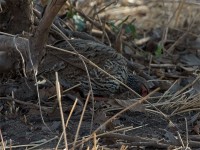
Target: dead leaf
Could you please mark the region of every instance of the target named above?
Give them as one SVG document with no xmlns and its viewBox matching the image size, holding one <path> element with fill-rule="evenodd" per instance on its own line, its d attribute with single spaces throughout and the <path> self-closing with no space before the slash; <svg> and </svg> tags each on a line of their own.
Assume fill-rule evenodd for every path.
<svg viewBox="0 0 200 150">
<path fill-rule="evenodd" d="M 189 67 L 185 67 L 183 64 L 179 64 L 180 68 L 181 68 L 186 71 L 188 72 L 192 72 L 196 70 L 198 67 L 196 66 Z"/>
<path fill-rule="evenodd" d="M 171 143 L 176 144 L 178 142 L 176 137 L 172 132 L 166 131 L 165 135 L 163 135 L 169 139 Z"/>
<path fill-rule="evenodd" d="M 40 89 L 39 90 L 40 96 L 42 99 L 46 99 L 56 94 L 56 90 L 55 86 L 51 86 L 53 87 L 48 87 Z M 63 90 L 62 89 L 62 85 L 61 88 L 61 93 Z"/>
<path fill-rule="evenodd" d="M 95 112 L 94 124 L 95 123 L 102 124 L 103 123 L 107 120 L 109 119 L 106 114 L 103 110 L 102 110 Z"/>
<path fill-rule="evenodd" d="M 198 121 L 196 120 L 200 117 L 200 113 L 199 112 L 197 113 L 193 116 L 191 118 L 190 123 L 192 124 L 196 121 Z"/>
<path fill-rule="evenodd" d="M 190 54 L 192 53 L 188 54 L 185 54 L 180 56 L 180 62 L 181 62 L 190 66 L 200 66 L 200 59 L 194 54 Z"/>
<path fill-rule="evenodd" d="M 137 101 L 133 100 L 123 100 L 115 99 L 116 102 L 120 105 L 122 109 L 127 107 L 131 105 Z M 145 106 L 143 104 L 139 104 L 135 107 L 128 110 L 132 111 L 136 111 L 143 112 L 145 111 Z"/>
<path fill-rule="evenodd" d="M 94 123 L 97 124 L 101 125 L 109 119 L 106 115 L 106 113 L 102 111 L 97 111 L 95 114 Z M 106 126 L 102 126 L 101 129 L 101 131 L 106 131 L 106 128 L 107 124 Z M 110 124 L 112 123 L 107 123 Z"/>
</svg>

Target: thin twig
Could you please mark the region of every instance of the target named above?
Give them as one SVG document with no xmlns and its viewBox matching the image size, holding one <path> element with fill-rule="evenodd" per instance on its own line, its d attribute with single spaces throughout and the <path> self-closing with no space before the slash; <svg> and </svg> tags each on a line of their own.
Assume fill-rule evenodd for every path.
<svg viewBox="0 0 200 150">
<path fill-rule="evenodd" d="M 188 140 L 189 139 L 188 136 L 189 131 L 188 130 L 188 123 L 186 118 L 185 119 L 186 132 L 186 145 L 185 149 L 187 150 L 188 148 L 189 143 Z"/>
<path fill-rule="evenodd" d="M 159 88 L 156 89 L 144 97 L 141 98 L 141 99 L 127 107 L 122 110 L 113 116 L 98 127 L 94 132 L 96 133 L 101 130 L 101 128 L 113 120 L 118 116 L 131 108 L 133 109 L 133 108 L 138 106 L 138 105 L 142 103 L 147 99 L 153 94 L 159 90 Z M 92 134 L 87 138 L 85 138 L 85 140 L 75 146 L 77 147 L 83 144 L 83 143 L 88 141 L 93 138 L 93 134 Z"/>
<path fill-rule="evenodd" d="M 93 113 L 92 117 L 91 122 L 91 131 L 92 129 L 93 123 L 94 117 L 93 119 L 94 115 L 94 99 L 93 90 L 92 86 L 91 79 L 87 66 L 81 54 L 79 54 L 79 53 L 71 44 L 68 40 L 68 39 L 64 33 L 58 28 L 53 24 L 54 27 L 59 31 L 61 35 L 64 39 L 69 45 L 79 58 L 84 66 L 87 76 L 89 83 L 89 87 L 91 92 L 91 96 L 93 108 L 92 112 L 93 111 L 92 115 Z"/>
<path fill-rule="evenodd" d="M 91 93 L 91 91 L 89 91 L 86 99 L 85 104 L 83 108 L 83 109 L 79 122 L 75 137 L 73 147 L 74 150 L 76 146 L 76 142 L 78 138 L 78 136 L 82 122 L 85 111 L 90 97 Z"/>
<path fill-rule="evenodd" d="M 75 107 L 77 103 L 78 99 L 76 99 L 70 112 L 65 125 L 66 129 L 68 125 L 68 124 L 73 112 L 74 112 Z M 57 150 L 62 138 L 64 134 L 64 132 L 62 132 L 62 133 L 57 144 L 56 149 Z"/>
<path fill-rule="evenodd" d="M 41 146 L 50 142 L 56 139 L 58 139 L 58 137 L 56 135 L 55 137 L 40 144 L 36 144 L 38 145 L 32 147 L 26 150 L 31 150 Z M 13 147 L 14 149 L 14 146 Z"/>
<path fill-rule="evenodd" d="M 39 109 L 40 109 L 40 107 L 41 107 L 42 112 L 43 111 L 49 112 L 47 111 L 51 109 L 52 108 L 43 106 L 39 106 L 38 105 L 30 102 L 26 102 L 10 97 L 0 97 L 0 100 L 6 100 L 15 101 L 17 103 L 24 105 L 28 107 L 33 107 Z"/>
<path fill-rule="evenodd" d="M 0 128 L 0 136 L 2 148 L 2 150 L 5 150 L 5 147 L 3 138 L 2 133 Z"/>
<path fill-rule="evenodd" d="M 55 72 L 56 80 L 56 86 L 57 98 L 59 105 L 61 118 L 63 131 L 64 135 L 65 149 L 68 150 L 67 137 L 65 125 L 64 115 L 63 112 L 61 100 L 61 95 L 60 84 L 58 74 L 58 72 Z"/>
<path fill-rule="evenodd" d="M 63 94 L 75 88 L 80 86 L 82 84 L 80 83 L 78 84 L 77 84 L 67 89 L 62 92 Z M 54 95 L 50 97 L 47 99 L 49 100 L 56 97 L 56 95 Z"/>
</svg>

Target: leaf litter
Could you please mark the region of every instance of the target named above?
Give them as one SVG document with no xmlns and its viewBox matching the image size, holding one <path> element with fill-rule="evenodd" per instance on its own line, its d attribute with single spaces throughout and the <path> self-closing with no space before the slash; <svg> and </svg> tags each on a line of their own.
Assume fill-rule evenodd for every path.
<svg viewBox="0 0 200 150">
<path fill-rule="evenodd" d="M 134 2 L 124 0 L 120 1 L 116 4 L 101 0 L 89 3 L 92 6 L 98 6 L 96 10 L 84 1 L 78 2 L 78 7 L 82 9 L 86 16 L 91 17 L 90 12 L 95 13 L 99 11 L 98 16 L 95 20 L 103 27 L 99 28 L 81 14 L 81 24 L 75 24 L 78 20 L 72 21 L 80 16 L 73 17 L 66 22 L 78 30 L 87 31 L 90 29 L 92 35 L 106 44 L 114 46 L 115 41 L 111 38 L 116 37 L 118 44 L 117 48 L 131 62 L 138 63 L 141 67 L 136 66 L 134 71 L 146 79 L 151 91 L 160 86 L 160 90 L 150 97 L 147 101 L 132 108 L 121 114 L 105 125 L 107 126 L 102 126 L 100 131 L 96 133 L 96 139 L 89 139 L 96 141 L 96 147 L 93 147 L 91 143 L 83 143 L 83 149 L 89 146 L 94 149 L 98 147 L 102 149 L 119 149 L 125 146 L 129 149 L 145 148 L 146 149 L 163 148 L 167 149 L 184 148 L 200 148 L 199 129 L 199 111 L 200 107 L 199 94 L 200 87 L 199 80 L 199 68 L 200 64 L 199 51 L 199 40 L 198 35 L 200 31 L 199 24 L 199 2 L 195 1 L 167 1 L 159 2 L 138 0 Z M 39 109 L 35 103 L 33 94 L 30 92 L 28 87 L 20 82 L 10 81 L 6 76 L 2 79 L 2 86 L 9 87 L 11 92 L 20 89 L 14 96 L 1 89 L 0 92 L 5 97 L 1 97 L 0 106 L 0 127 L 4 142 L 7 147 L 10 145 L 22 148 L 24 143 L 29 147 L 36 146 L 40 144 L 42 148 L 54 148 L 57 143 L 58 137 L 62 131 L 61 120 L 55 97 L 49 98 L 57 93 L 53 82 L 46 80 L 41 85 L 40 91 L 42 102 L 43 117 L 51 132 L 45 127 L 41 120 Z M 92 111 L 95 111 L 92 132 L 118 112 L 138 101 L 130 93 L 109 98 L 100 98 L 96 100 L 94 106 L 89 102 L 85 112 L 79 132 L 77 145 L 89 137 L 91 133 Z M 62 95 L 62 103 L 64 118 L 68 117 L 76 97 L 80 103 L 77 104 L 66 129 L 69 147 L 73 145 L 74 140 L 80 118 L 80 114 L 86 101 L 77 93 L 76 88 L 72 89 Z M 119 23 L 126 24 L 130 27 L 126 32 L 116 33 L 118 30 L 112 30 L 112 27 L 118 28 Z M 105 27 L 108 24 L 101 25 L 103 20 L 116 22 L 111 26 Z M 87 29 L 87 23 L 83 27 L 84 19 L 94 26 Z M 72 86 L 67 83 L 63 83 L 69 88 Z M 63 143 L 59 146 L 63 149 Z M 51 41 L 57 39 L 52 37 Z M 97 21 L 99 16 L 101 21 Z M 22 99 L 25 95 L 26 99 Z"/>
</svg>

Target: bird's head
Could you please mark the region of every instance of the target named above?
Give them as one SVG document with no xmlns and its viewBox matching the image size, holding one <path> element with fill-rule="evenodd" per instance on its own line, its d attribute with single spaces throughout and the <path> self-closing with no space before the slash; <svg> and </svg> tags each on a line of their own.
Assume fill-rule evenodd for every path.
<svg viewBox="0 0 200 150">
<path fill-rule="evenodd" d="M 136 75 L 130 74 L 129 76 L 128 74 L 127 81 L 127 85 L 132 89 L 139 94 L 139 95 L 144 96 L 148 95 L 149 91 L 149 89 L 147 83 L 145 79 L 141 77 Z"/>
</svg>

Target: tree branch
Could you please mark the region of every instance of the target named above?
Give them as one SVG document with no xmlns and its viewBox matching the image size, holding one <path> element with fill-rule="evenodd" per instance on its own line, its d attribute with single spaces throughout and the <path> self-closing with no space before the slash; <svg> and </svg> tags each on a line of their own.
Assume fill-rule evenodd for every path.
<svg viewBox="0 0 200 150">
<path fill-rule="evenodd" d="M 55 17 L 59 11 L 65 3 L 66 0 L 52 0 L 47 6 L 43 17 L 40 22 L 38 27 L 34 35 L 30 38 L 30 42 L 31 54 L 30 54 L 33 64 L 33 68 L 30 66 L 32 66 L 31 61 L 28 62 L 26 70 L 29 72 L 30 71 L 33 69 L 35 69 L 37 70 L 39 64 L 45 54 L 45 47 L 49 32 L 51 25 Z"/>
</svg>

